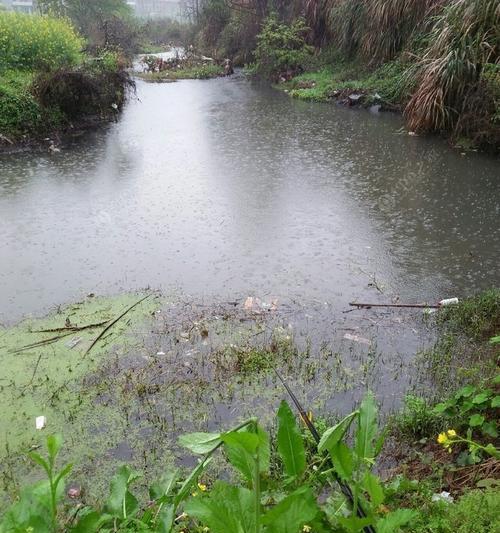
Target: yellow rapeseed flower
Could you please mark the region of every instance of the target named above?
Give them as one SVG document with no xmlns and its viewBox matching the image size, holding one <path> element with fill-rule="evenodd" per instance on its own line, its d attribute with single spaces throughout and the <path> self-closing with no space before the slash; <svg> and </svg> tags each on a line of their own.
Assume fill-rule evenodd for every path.
<svg viewBox="0 0 500 533">
<path fill-rule="evenodd" d="M 207 491 L 207 486 L 205 484 L 199 483 L 198 482 L 198 486 L 199 490 L 203 492 Z"/>
<path fill-rule="evenodd" d="M 437 442 L 444 445 L 448 442 L 448 438 L 447 434 L 443 432 L 438 435 Z"/>
<path fill-rule="evenodd" d="M 306 525 L 304 525 L 302 530 L 303 532 L 304 533 L 309 533 L 313 530 L 312 529 L 310 526 Z"/>
<path fill-rule="evenodd" d="M 457 435 L 456 431 L 452 429 L 450 429 L 447 431 L 448 437 L 456 437 Z"/>
</svg>

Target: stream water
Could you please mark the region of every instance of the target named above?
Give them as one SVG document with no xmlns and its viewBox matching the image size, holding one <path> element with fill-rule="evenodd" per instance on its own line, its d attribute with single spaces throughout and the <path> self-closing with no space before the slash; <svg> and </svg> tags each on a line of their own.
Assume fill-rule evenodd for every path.
<svg viewBox="0 0 500 533">
<path fill-rule="evenodd" d="M 191 430 L 214 430 L 251 415 L 268 421 L 285 393 L 272 373 L 255 369 L 246 375 L 242 366 L 268 364 L 252 351 L 255 344 L 278 366 L 301 399 L 319 416 L 345 416 L 370 387 L 385 414 L 396 406 L 417 377 L 411 366 L 415 353 L 433 340 L 420 311 L 351 311 L 349 301 L 388 302 L 433 302 L 448 297 L 462 297 L 499 284 L 500 159 L 478 154 L 461 155 L 440 139 L 407 136 L 400 117 L 295 101 L 281 93 L 234 76 L 228 79 L 157 84 L 138 82 L 137 98 L 130 101 L 116 123 L 63 145 L 60 152 L 0 155 L 0 323 L 11 324 L 28 315 L 41 315 L 65 303 L 86 300 L 66 311 L 78 325 L 112 318 L 135 298 L 130 294 L 110 302 L 86 294 L 107 295 L 150 287 L 161 290 L 165 298 L 150 299 L 141 317 L 122 322 L 86 359 L 84 353 L 97 331 L 82 332 L 82 338 L 16 352 L 19 347 L 40 339 L 30 331 L 63 326 L 65 314 L 0 332 L 0 357 L 3 366 L 0 435 L 1 450 L 12 450 L 2 460 L 0 491 L 10 492 L 15 479 L 31 480 L 32 471 L 19 452 L 41 442 L 33 420 L 42 413 L 48 419 L 47 432 L 63 432 L 68 443 L 67 458 L 79 465 L 73 475 L 97 499 L 106 493 L 109 477 L 121 460 L 128 460 L 154 480 L 175 457 L 182 462 L 186 454 L 176 448 L 176 435 Z M 248 295 L 260 298 L 245 310 Z"/>
<path fill-rule="evenodd" d="M 0 155 L 0 321 L 12 322 L 29 313 L 39 314 L 56 305 L 76 299 L 89 292 L 108 293 L 149 286 L 167 289 L 177 288 L 197 298 L 232 298 L 250 295 L 307 302 L 319 298 L 344 308 L 352 299 L 381 301 L 398 294 L 401 301 L 433 301 L 446 297 L 467 295 L 499 283 L 500 234 L 498 230 L 500 207 L 500 159 L 478 154 L 462 155 L 440 139 L 411 137 L 401 132 L 400 117 L 295 101 L 284 94 L 236 78 L 161 84 L 138 83 L 137 98 L 130 101 L 119 121 L 104 129 L 82 137 L 57 153 Z M 374 278 L 387 294 L 382 296 L 369 283 Z"/>
</svg>

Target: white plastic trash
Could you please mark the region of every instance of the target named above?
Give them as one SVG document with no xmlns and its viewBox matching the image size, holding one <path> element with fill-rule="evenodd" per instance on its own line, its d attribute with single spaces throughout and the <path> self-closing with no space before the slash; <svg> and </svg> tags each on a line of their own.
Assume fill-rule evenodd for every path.
<svg viewBox="0 0 500 533">
<path fill-rule="evenodd" d="M 454 305 L 459 303 L 459 302 L 458 298 L 454 297 L 455 298 L 450 298 L 441 300 L 439 303 L 440 306 Z"/>
<path fill-rule="evenodd" d="M 44 416 L 38 416 L 35 421 L 36 429 L 39 430 L 43 430 L 46 425 L 46 417 Z"/>
</svg>

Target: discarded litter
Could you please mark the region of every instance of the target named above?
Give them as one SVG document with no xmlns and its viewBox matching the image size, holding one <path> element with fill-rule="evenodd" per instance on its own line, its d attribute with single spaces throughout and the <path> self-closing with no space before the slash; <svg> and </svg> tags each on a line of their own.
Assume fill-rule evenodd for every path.
<svg viewBox="0 0 500 533">
<path fill-rule="evenodd" d="M 441 300 L 439 303 L 440 306 L 454 305 L 459 303 L 459 301 L 457 297 L 453 297 L 455 298 L 450 298 Z"/>
<path fill-rule="evenodd" d="M 35 425 L 37 430 L 43 430 L 46 425 L 46 417 L 44 416 L 37 416 L 35 420 Z"/>
<path fill-rule="evenodd" d="M 248 296 L 243 304 L 243 308 L 247 311 L 250 311 L 254 313 L 259 314 L 263 311 L 277 311 L 278 301 L 273 299 L 270 303 L 264 302 L 257 297 L 252 297 Z"/>
<path fill-rule="evenodd" d="M 72 339 L 67 343 L 66 342 L 66 346 L 71 349 L 78 345 L 82 340 L 82 337 L 76 337 Z"/>
<path fill-rule="evenodd" d="M 344 339 L 345 339 L 360 343 L 362 344 L 371 345 L 371 341 L 365 338 L 355 335 L 349 333 L 345 333 L 344 335 Z"/>
<path fill-rule="evenodd" d="M 443 501 L 447 503 L 451 503 L 455 500 L 454 499 L 450 494 L 449 492 L 443 491 L 441 493 L 437 493 L 433 494 L 431 499 L 433 503 L 434 502 Z"/>
</svg>

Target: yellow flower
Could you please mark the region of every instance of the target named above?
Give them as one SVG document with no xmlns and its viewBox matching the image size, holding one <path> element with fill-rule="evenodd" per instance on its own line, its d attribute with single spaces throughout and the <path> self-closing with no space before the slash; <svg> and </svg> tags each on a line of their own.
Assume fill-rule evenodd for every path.
<svg viewBox="0 0 500 533">
<path fill-rule="evenodd" d="M 306 525 L 304 525 L 302 531 L 305 533 L 309 533 L 313 530 L 312 529 L 310 526 Z"/>
<path fill-rule="evenodd" d="M 437 442 L 444 445 L 448 442 L 448 438 L 447 434 L 443 432 L 438 435 Z"/>
<path fill-rule="evenodd" d="M 198 486 L 199 490 L 203 492 L 207 491 L 207 486 L 205 484 L 199 483 L 198 482 Z"/>
<path fill-rule="evenodd" d="M 447 431 L 448 437 L 456 437 L 457 435 L 456 431 L 452 429 L 450 429 Z"/>
</svg>

